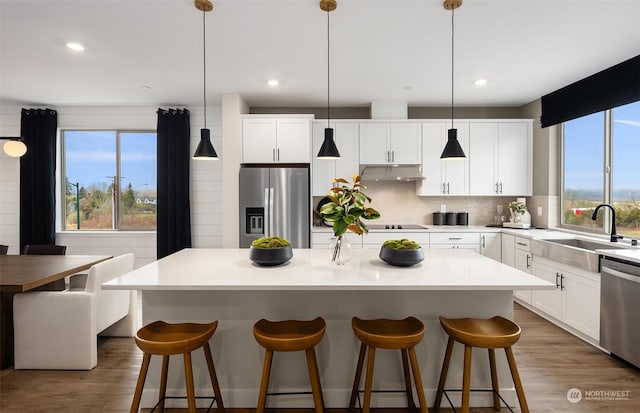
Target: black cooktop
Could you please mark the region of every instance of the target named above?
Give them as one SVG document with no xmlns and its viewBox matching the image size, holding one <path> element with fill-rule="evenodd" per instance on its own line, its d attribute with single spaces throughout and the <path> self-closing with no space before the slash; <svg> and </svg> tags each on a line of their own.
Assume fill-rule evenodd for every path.
<svg viewBox="0 0 640 413">
<path fill-rule="evenodd" d="M 401 229 L 399 230 L 406 229 L 427 229 L 424 226 L 415 224 L 369 224 L 371 225 L 367 225 L 369 229 L 376 230 L 382 230 L 386 229 L 390 230 L 397 229 L 395 230 Z"/>
</svg>

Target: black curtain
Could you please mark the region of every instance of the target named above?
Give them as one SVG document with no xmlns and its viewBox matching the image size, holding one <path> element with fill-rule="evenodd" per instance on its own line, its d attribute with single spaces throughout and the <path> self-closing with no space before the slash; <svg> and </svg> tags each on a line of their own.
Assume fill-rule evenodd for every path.
<svg viewBox="0 0 640 413">
<path fill-rule="evenodd" d="M 27 152 L 20 160 L 20 252 L 26 244 L 55 244 L 55 203 L 57 111 L 49 109 L 23 109 L 21 113 L 21 135 L 27 147 Z"/>
<path fill-rule="evenodd" d="M 639 55 L 558 90 L 541 97 L 541 104 L 542 111 L 541 120 L 541 126 L 546 127 L 587 115 L 630 103 L 640 100 L 640 55 Z"/>
<path fill-rule="evenodd" d="M 157 138 L 157 260 L 185 248 L 191 247 L 190 199 L 189 195 L 190 181 L 190 126 L 189 111 L 185 109 L 158 109 Z"/>
</svg>

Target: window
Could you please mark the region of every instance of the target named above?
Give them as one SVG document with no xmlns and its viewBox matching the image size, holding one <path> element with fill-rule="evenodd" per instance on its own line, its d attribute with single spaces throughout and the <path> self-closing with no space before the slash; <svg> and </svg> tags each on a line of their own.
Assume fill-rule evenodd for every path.
<svg viewBox="0 0 640 413">
<path fill-rule="evenodd" d="M 608 110 L 568 121 L 563 124 L 563 225 L 576 229 L 608 232 L 611 218 L 608 211 L 599 212 L 596 222 L 591 219 L 594 208 L 601 203 L 611 203 L 616 211 L 617 233 L 636 238 L 640 235 L 640 183 L 637 172 L 640 150 L 640 101 Z"/>
<path fill-rule="evenodd" d="M 157 221 L 156 150 L 156 131 L 76 130 L 66 130 L 62 132 L 63 152 L 63 170 L 65 181 L 63 198 L 65 203 L 63 222 L 65 230 L 155 230 Z"/>
</svg>

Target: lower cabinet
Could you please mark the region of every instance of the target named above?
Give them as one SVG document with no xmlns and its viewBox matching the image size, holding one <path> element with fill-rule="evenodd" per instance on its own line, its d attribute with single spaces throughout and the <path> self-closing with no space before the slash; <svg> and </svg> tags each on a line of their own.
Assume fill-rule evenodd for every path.
<svg viewBox="0 0 640 413">
<path fill-rule="evenodd" d="M 441 233 L 431 233 L 430 240 L 430 248 L 435 249 L 455 249 L 470 250 L 479 253 L 480 251 L 480 233 L 467 233 L 463 232 Z"/>
<path fill-rule="evenodd" d="M 514 263 L 514 267 L 520 270 L 531 274 L 532 272 L 533 255 L 530 251 L 530 239 L 516 236 L 515 238 Z M 514 290 L 514 296 L 520 300 L 530 304 L 532 297 L 532 290 Z"/>
<path fill-rule="evenodd" d="M 480 253 L 496 261 L 501 262 L 502 258 L 502 253 L 501 249 L 502 245 L 502 233 L 480 233 Z"/>
<path fill-rule="evenodd" d="M 531 305 L 545 314 L 594 339 L 599 341 L 600 309 L 600 274 L 585 271 L 542 258 L 536 257 L 533 266 L 533 274 L 557 285 L 555 290 L 533 290 Z"/>
</svg>

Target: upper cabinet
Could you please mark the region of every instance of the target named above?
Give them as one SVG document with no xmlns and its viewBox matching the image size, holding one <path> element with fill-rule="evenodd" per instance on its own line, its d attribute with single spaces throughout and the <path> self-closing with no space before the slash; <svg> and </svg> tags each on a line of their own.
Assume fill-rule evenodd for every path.
<svg viewBox="0 0 640 413">
<path fill-rule="evenodd" d="M 386 123 L 384 122 L 361 122 L 359 125 L 359 148 L 360 164 L 367 165 L 414 165 L 421 164 L 422 144 L 421 127 L 421 123 L 397 122 Z"/>
<path fill-rule="evenodd" d="M 512 121 L 476 122 L 470 121 L 469 126 L 469 151 L 467 155 L 469 159 L 469 189 L 470 195 L 488 195 L 523 196 L 532 195 L 532 121 Z"/>
<path fill-rule="evenodd" d="M 416 182 L 416 194 L 421 196 L 428 195 L 469 195 L 469 157 L 461 160 L 441 160 L 440 156 L 447 141 L 447 134 L 450 124 L 443 121 L 422 123 L 422 136 L 423 140 L 422 157 L 422 164 L 424 180 Z M 458 140 L 465 153 L 468 154 L 468 136 L 469 124 L 465 122 L 454 122 L 454 127 L 458 129 Z"/>
<path fill-rule="evenodd" d="M 300 117 L 282 118 L 275 118 L 259 116 L 248 116 L 243 118 L 242 141 L 242 163 L 311 163 L 311 123 L 313 115 Z"/>
<path fill-rule="evenodd" d="M 352 175 L 359 173 L 358 146 L 358 121 L 347 121 L 331 122 L 330 125 L 334 130 L 334 139 L 341 156 L 338 160 L 317 159 L 315 156 L 319 151 L 324 139 L 324 131 L 327 126 L 327 121 L 313 121 L 312 152 L 312 196 L 326 196 L 332 184 L 334 178 L 339 177 L 351 180 Z"/>
</svg>

